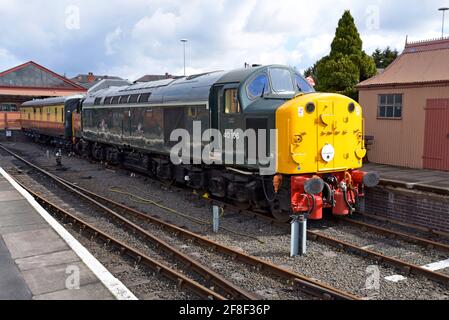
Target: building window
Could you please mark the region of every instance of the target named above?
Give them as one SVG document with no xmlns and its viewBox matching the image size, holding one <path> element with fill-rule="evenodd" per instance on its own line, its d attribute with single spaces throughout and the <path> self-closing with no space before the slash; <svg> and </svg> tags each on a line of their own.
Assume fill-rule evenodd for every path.
<svg viewBox="0 0 449 320">
<path fill-rule="evenodd" d="M 240 107 L 238 99 L 237 89 L 229 89 L 225 91 L 225 113 L 228 114 L 233 114 L 240 113 Z"/>
<path fill-rule="evenodd" d="M 8 112 L 17 111 L 17 104 L 9 103 L 1 103 L 0 106 L 0 111 L 3 112 Z"/>
<path fill-rule="evenodd" d="M 383 95 L 379 95 L 378 114 L 378 118 L 393 119 L 402 119 L 403 95 L 401 94 L 387 94 Z"/>
</svg>

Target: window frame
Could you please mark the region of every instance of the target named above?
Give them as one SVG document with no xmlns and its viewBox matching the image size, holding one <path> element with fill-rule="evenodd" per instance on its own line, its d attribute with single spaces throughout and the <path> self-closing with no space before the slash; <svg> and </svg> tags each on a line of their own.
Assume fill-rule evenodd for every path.
<svg viewBox="0 0 449 320">
<path fill-rule="evenodd" d="M 377 119 L 380 120 L 402 120 L 403 118 L 404 102 L 404 94 L 402 93 L 391 93 L 387 94 L 378 94 L 377 107 Z M 400 107 L 401 116 L 399 117 L 395 116 L 395 108 Z M 388 116 L 388 109 L 391 108 L 393 113 L 393 116 Z M 393 96 L 393 101 L 392 103 L 388 103 L 388 98 L 389 96 Z M 399 95 L 401 98 L 401 103 L 396 102 L 396 99 Z M 381 108 L 385 108 L 385 112 L 383 116 L 381 114 Z M 386 101 L 385 103 L 382 103 L 382 98 L 385 97 Z"/>
<path fill-rule="evenodd" d="M 271 91 L 275 94 L 295 93 L 297 92 L 297 89 L 295 89 L 295 85 L 294 80 L 292 77 L 292 74 L 290 70 L 286 68 L 278 67 L 268 68 L 269 82 L 270 80 Z M 292 87 L 292 91 L 277 91 L 274 84 L 272 73 L 273 70 L 281 70 L 285 71 L 289 73 L 290 77 L 289 76 L 291 87 Z"/>
<path fill-rule="evenodd" d="M 314 87 L 308 83 L 307 79 L 304 78 L 304 77 L 297 73 L 296 72 L 293 76 L 294 86 L 295 86 L 295 90 L 297 90 L 297 92 L 306 94 L 309 93 L 314 93 L 315 91 Z M 306 84 L 310 87 L 311 90 L 308 92 L 301 91 L 299 87 L 298 89 L 298 84 L 297 80 L 298 78 L 302 80 Z"/>
<path fill-rule="evenodd" d="M 257 74 L 250 79 L 251 80 L 247 82 L 246 89 L 246 93 L 249 100 L 253 101 L 260 97 L 260 96 L 250 94 L 249 88 L 255 80 L 261 76 L 265 76 L 267 81 L 267 86 L 264 90 L 263 94 L 272 92 L 271 91 L 271 83 L 270 78 L 268 72 L 264 71 L 262 72 Z"/>
<path fill-rule="evenodd" d="M 224 88 L 223 95 L 223 108 L 222 112 L 227 115 L 232 115 L 241 114 L 242 112 L 242 107 L 239 98 L 239 90 L 236 86 L 235 88 Z M 235 91 L 235 97 L 237 101 L 237 111 L 235 112 L 228 112 L 227 109 L 227 102 L 226 95 L 228 91 Z"/>
</svg>

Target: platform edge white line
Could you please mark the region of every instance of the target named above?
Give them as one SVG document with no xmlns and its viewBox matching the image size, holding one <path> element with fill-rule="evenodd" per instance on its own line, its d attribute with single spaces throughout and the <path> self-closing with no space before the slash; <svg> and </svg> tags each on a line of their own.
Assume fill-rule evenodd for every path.
<svg viewBox="0 0 449 320">
<path fill-rule="evenodd" d="M 0 167 L 0 174 L 18 191 L 54 230 L 68 245 L 104 285 L 113 296 L 118 300 L 139 300 L 120 280 L 115 277 L 80 243 L 55 219 L 36 201 L 32 195 L 18 184 L 4 169 Z"/>
</svg>

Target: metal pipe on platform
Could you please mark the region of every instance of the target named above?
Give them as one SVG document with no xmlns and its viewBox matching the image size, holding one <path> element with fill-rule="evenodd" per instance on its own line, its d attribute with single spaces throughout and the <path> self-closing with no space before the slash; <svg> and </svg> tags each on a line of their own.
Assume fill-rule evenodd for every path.
<svg viewBox="0 0 449 320">
<path fill-rule="evenodd" d="M 218 233 L 219 232 L 220 224 L 220 208 L 217 206 L 213 206 L 213 231 L 214 233 Z"/>
<path fill-rule="evenodd" d="M 303 215 L 299 216 L 294 216 L 291 225 L 291 257 L 302 256 L 306 254 L 307 250 L 307 218 Z"/>
</svg>

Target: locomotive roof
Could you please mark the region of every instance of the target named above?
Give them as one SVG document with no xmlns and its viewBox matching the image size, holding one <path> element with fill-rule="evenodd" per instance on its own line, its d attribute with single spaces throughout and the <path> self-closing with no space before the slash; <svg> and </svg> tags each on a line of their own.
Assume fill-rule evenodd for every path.
<svg viewBox="0 0 449 320">
<path fill-rule="evenodd" d="M 241 83 L 260 70 L 267 69 L 274 66 L 258 66 L 250 68 L 238 69 L 230 71 L 217 71 L 206 73 L 175 79 L 166 79 L 144 83 L 138 83 L 128 86 L 111 88 L 97 92 L 88 96 L 83 106 L 91 107 L 89 106 L 103 105 L 106 98 L 123 97 L 126 101 L 126 97 L 130 95 L 137 95 L 150 94 L 150 97 L 143 102 L 151 104 L 174 104 L 180 102 L 186 103 L 203 102 L 208 102 L 211 88 L 215 84 Z M 111 104 L 119 104 L 117 101 Z M 110 105 L 109 101 L 105 105 Z M 287 68 L 284 66 L 275 66 L 282 67 Z"/>
<path fill-rule="evenodd" d="M 82 95 L 73 95 L 71 96 L 57 97 L 41 99 L 37 99 L 26 102 L 21 105 L 21 106 L 25 107 L 36 106 L 43 106 L 58 105 L 65 104 L 66 101 L 77 99 L 82 99 L 86 96 Z"/>
</svg>

